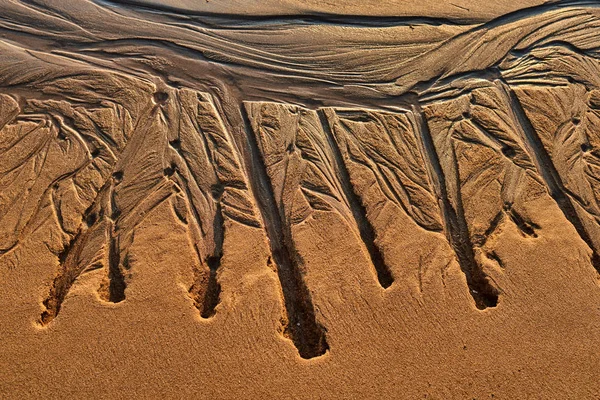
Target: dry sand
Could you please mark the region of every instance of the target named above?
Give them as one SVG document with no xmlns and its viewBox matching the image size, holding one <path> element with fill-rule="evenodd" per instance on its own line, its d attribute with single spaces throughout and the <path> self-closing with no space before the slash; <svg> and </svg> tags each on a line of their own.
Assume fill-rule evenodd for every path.
<svg viewBox="0 0 600 400">
<path fill-rule="evenodd" d="M 0 310 L 0 398 L 415 399 L 600 399 L 600 7 L 596 1 L 522 1 L 506 2 L 444 1 L 328 2 L 287 0 L 282 2 L 41 0 L 0 0 Z"/>
</svg>

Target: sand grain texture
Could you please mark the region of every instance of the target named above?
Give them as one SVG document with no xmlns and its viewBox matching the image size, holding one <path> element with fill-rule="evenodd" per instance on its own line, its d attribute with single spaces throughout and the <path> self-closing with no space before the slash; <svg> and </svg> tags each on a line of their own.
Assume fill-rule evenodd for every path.
<svg viewBox="0 0 600 400">
<path fill-rule="evenodd" d="M 0 309 L 0 398 L 263 398 L 590 399 L 600 399 L 600 10 L 595 0 L 521 1 L 498 5 L 469 1 L 443 2 L 228 2 L 0 0 Z"/>
</svg>

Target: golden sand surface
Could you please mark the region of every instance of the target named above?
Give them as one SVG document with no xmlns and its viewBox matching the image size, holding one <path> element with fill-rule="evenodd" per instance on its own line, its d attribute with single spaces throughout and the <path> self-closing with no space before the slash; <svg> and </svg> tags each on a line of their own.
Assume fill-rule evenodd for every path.
<svg viewBox="0 0 600 400">
<path fill-rule="evenodd" d="M 180 399 L 600 399 L 600 3 L 588 0 L 489 2 L 469 1 L 216 1 L 0 0 L 0 310 L 0 399 Z"/>
</svg>

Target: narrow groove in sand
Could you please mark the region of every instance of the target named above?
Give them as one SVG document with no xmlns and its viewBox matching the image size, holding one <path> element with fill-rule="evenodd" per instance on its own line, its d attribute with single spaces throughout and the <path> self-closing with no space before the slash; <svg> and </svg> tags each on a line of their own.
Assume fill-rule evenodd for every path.
<svg viewBox="0 0 600 400">
<path fill-rule="evenodd" d="M 412 107 L 416 122 L 417 138 L 420 143 L 432 181 L 438 196 L 447 238 L 455 253 L 461 269 L 465 275 L 470 294 L 473 298 L 478 309 L 483 309 L 496 306 L 498 301 L 498 292 L 489 282 L 485 273 L 475 260 L 474 251 L 462 205 L 460 187 L 457 183 L 457 193 L 453 193 L 457 203 L 457 208 L 453 206 L 449 196 L 446 181 L 446 174 L 439 159 L 432 136 L 419 104 Z M 458 180 L 458 175 L 453 177 Z"/>
<path fill-rule="evenodd" d="M 109 237 L 108 268 L 108 281 L 109 279 L 108 291 L 106 300 L 110 302 L 117 303 L 125 300 L 125 294 L 126 284 L 124 275 L 122 270 L 121 253 L 118 231 L 118 219 L 121 211 L 117 208 L 114 196 L 114 187 L 121 178 L 114 178 L 109 188 L 108 200 L 110 204 L 108 208 L 111 210 L 111 216 L 107 218 L 107 233 Z"/>
<path fill-rule="evenodd" d="M 394 280 L 390 269 L 386 264 L 379 248 L 375 242 L 376 236 L 375 231 L 367 215 L 366 209 L 362 203 L 359 195 L 355 192 L 345 163 L 339 147 L 335 139 L 324 111 L 322 109 L 317 111 L 318 116 L 329 145 L 331 149 L 339 176 L 342 188 L 345 196 L 348 201 L 353 217 L 356 222 L 362 242 L 363 242 L 369 254 L 372 263 L 376 272 L 379 284 L 384 288 L 390 287 Z"/>
<path fill-rule="evenodd" d="M 248 148 L 251 162 L 248 168 L 251 187 L 264 224 L 282 290 L 287 322 L 284 327 L 284 335 L 289 337 L 293 342 L 302 358 L 310 359 L 325 354 L 329 348 L 326 339 L 325 328 L 318 323 L 309 290 L 304 280 L 302 270 L 302 259 L 296 250 L 291 237 L 291 227 L 284 227 L 276 203 L 271 182 L 268 176 L 251 123 L 243 105 L 241 111 L 244 123 Z"/>
<path fill-rule="evenodd" d="M 600 274 L 600 256 L 599 252 L 600 244 L 600 239 L 593 237 L 588 231 L 578 214 L 571 198 L 567 193 L 559 173 L 553 163 L 551 157 L 534 128 L 517 96 L 510 86 L 503 79 L 499 79 L 494 82 L 501 92 L 506 96 L 511 109 L 519 125 L 519 130 L 539 173 L 547 188 L 550 195 L 558 206 L 567 220 L 571 223 L 583 241 L 589 246 L 592 251 L 591 262 L 596 271 Z"/>
</svg>

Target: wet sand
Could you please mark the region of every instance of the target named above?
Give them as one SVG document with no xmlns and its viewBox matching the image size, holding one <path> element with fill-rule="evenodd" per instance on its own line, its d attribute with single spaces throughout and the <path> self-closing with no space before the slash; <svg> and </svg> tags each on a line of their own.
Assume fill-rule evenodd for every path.
<svg viewBox="0 0 600 400">
<path fill-rule="evenodd" d="M 600 281 L 600 8 L 592 1 L 525 1 L 502 5 L 462 2 L 355 3 L 287 2 L 47 1 L 1 1 L 0 25 L 0 305 L 0 398 L 264 398 L 595 399 L 599 397 Z"/>
</svg>

